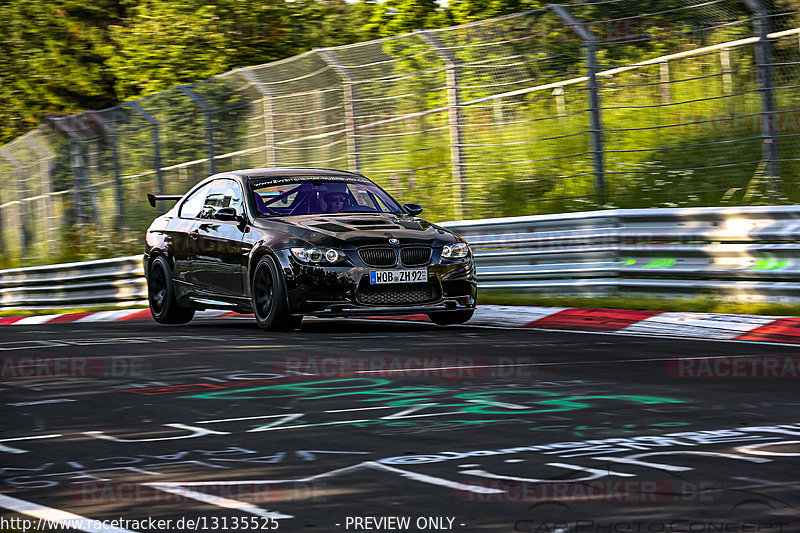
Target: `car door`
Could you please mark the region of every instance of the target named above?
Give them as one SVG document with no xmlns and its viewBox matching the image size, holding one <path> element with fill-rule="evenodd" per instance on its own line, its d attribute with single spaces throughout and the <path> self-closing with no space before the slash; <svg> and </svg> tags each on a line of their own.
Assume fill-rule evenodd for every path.
<svg viewBox="0 0 800 533">
<path fill-rule="evenodd" d="M 210 296 L 231 297 L 241 297 L 243 293 L 243 276 L 245 261 L 242 247 L 244 224 L 236 221 L 224 221 L 215 219 L 214 214 L 219 208 L 232 207 L 240 217 L 244 217 L 244 200 L 241 186 L 236 181 L 229 179 L 218 179 L 213 182 L 197 222 L 192 231 L 197 240 L 197 258 L 193 265 L 192 281 L 198 294 L 206 294 Z"/>
<path fill-rule="evenodd" d="M 211 184 L 209 183 L 197 189 L 184 199 L 179 207 L 178 216 L 170 222 L 169 247 L 169 252 L 172 256 L 173 262 L 173 278 L 176 282 L 175 286 L 177 295 L 181 297 L 192 292 L 192 278 L 193 266 L 197 259 L 198 250 L 197 235 L 192 232 L 196 225 L 198 217 L 203 210 L 206 198 L 210 192 Z"/>
</svg>

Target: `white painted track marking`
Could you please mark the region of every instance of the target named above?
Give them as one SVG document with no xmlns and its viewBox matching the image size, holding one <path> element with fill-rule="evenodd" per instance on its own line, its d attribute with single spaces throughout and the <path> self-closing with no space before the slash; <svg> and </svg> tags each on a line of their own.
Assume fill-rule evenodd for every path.
<svg viewBox="0 0 800 533">
<path fill-rule="evenodd" d="M 39 519 L 42 527 L 35 529 L 44 530 L 45 521 L 63 523 L 69 526 L 63 529 L 74 529 L 87 532 L 95 533 L 101 531 L 104 533 L 135 533 L 130 530 L 110 527 L 98 527 L 100 523 L 92 519 L 57 509 L 48 507 L 27 501 L 0 494 L 0 507 L 28 516 L 34 517 Z"/>
<path fill-rule="evenodd" d="M 493 325 L 517 327 L 521 327 L 532 322 L 554 315 L 570 308 L 558 307 L 509 306 L 490 305 L 478 306 L 475 313 L 467 325 Z"/>
<path fill-rule="evenodd" d="M 642 320 L 622 329 L 620 333 L 648 334 L 655 333 L 679 333 L 683 336 L 717 339 L 732 339 L 747 332 L 775 321 L 780 317 L 698 313 L 680 313 L 666 312 Z"/>
<path fill-rule="evenodd" d="M 109 311 L 96 312 L 78 319 L 73 323 L 96 322 L 114 321 L 139 312 L 143 309 L 133 309 L 131 310 Z"/>
<path fill-rule="evenodd" d="M 14 323 L 20 325 L 34 325 L 46 323 L 50 320 L 57 318 L 61 316 L 60 314 L 52 314 L 48 315 L 43 315 L 26 317 Z"/>
</svg>

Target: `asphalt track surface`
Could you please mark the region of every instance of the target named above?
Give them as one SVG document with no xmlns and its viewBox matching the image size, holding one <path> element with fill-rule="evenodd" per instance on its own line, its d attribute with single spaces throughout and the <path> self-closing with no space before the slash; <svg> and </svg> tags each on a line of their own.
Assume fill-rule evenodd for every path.
<svg viewBox="0 0 800 533">
<path fill-rule="evenodd" d="M 800 531 L 800 398 L 797 391 L 797 347 L 738 342 L 717 342 L 465 326 L 441 328 L 425 323 L 358 320 L 307 320 L 300 332 L 264 333 L 250 320 L 198 320 L 185 327 L 161 327 L 149 322 L 6 327 L 0 330 L 2 432 L 0 436 L 0 529 L 24 530 L 13 518 L 57 517 L 56 510 L 95 520 L 144 520 L 116 524 L 131 531 L 268 531 L 681 532 Z M 159 525 L 146 519 L 173 520 Z"/>
</svg>

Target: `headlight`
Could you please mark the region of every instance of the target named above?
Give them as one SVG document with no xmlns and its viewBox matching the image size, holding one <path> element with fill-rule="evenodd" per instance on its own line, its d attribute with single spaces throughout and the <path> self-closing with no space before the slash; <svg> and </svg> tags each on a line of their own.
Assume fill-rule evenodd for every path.
<svg viewBox="0 0 800 533">
<path fill-rule="evenodd" d="M 305 248 L 291 248 L 290 250 L 293 256 L 300 261 L 306 263 L 336 263 L 345 259 L 345 253 L 335 249 Z"/>
<path fill-rule="evenodd" d="M 447 259 L 455 259 L 467 257 L 469 254 L 469 246 L 465 243 L 457 243 L 453 244 L 444 245 L 441 257 Z"/>
</svg>

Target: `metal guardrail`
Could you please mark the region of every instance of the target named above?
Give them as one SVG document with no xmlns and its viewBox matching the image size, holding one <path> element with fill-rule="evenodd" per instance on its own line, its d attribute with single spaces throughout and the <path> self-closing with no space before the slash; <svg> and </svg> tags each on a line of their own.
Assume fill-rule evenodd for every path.
<svg viewBox="0 0 800 533">
<path fill-rule="evenodd" d="M 147 291 L 143 274 L 142 255 L 109 259 L 4 270 L 0 271 L 0 308 L 64 308 L 85 306 L 146 304 Z"/>
<path fill-rule="evenodd" d="M 613 210 L 511 218 L 452 222 L 441 224 L 463 236 L 473 246 L 481 289 L 558 296 L 608 296 L 621 295 L 657 297 L 710 295 L 749 301 L 792 302 L 800 299 L 800 206 L 754 206 L 748 207 L 670 209 Z"/>
<path fill-rule="evenodd" d="M 480 290 L 565 296 L 628 295 L 658 297 L 711 295 L 753 301 L 784 302 L 800 301 L 800 206 L 756 206 L 720 208 L 615 210 L 450 222 L 440 224 L 464 236 L 475 252 Z M 144 303 L 146 292 L 140 255 L 121 258 L 0 271 L 0 307 L 58 307 Z"/>
</svg>

